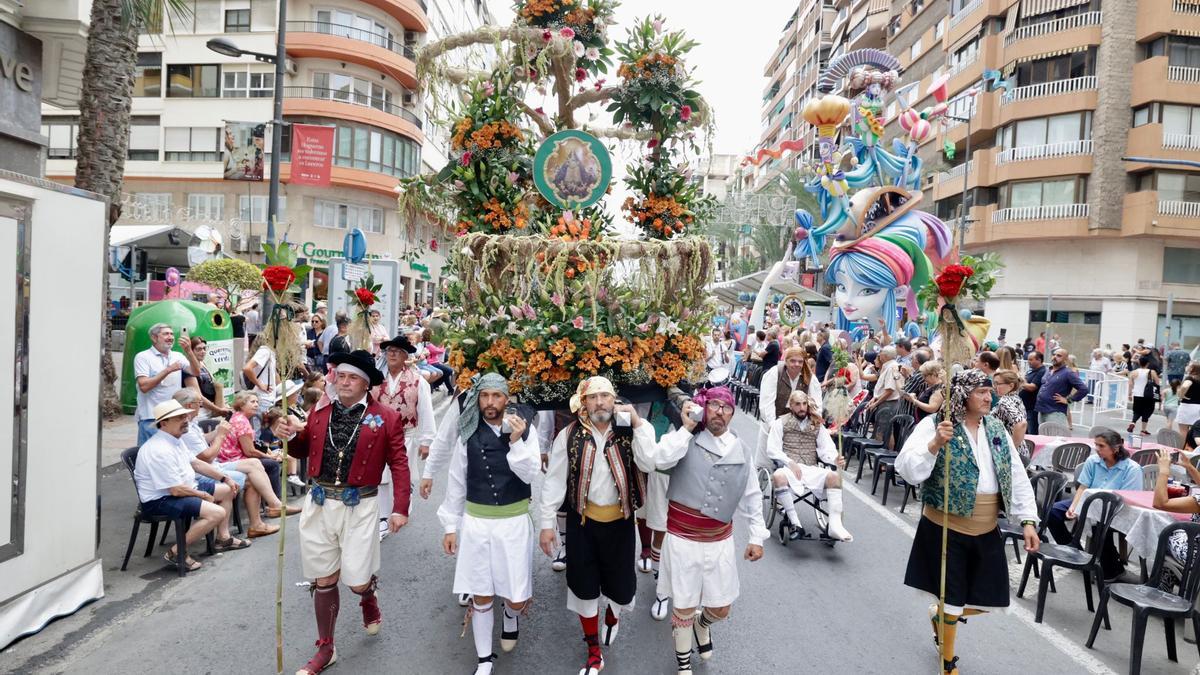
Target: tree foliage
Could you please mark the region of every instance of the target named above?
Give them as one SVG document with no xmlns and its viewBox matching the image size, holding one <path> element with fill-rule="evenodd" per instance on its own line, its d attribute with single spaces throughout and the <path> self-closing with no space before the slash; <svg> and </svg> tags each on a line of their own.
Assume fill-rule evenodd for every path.
<svg viewBox="0 0 1200 675">
<path fill-rule="evenodd" d="M 187 276 L 188 280 L 204 284 L 224 291 L 226 300 L 231 306 L 236 304 L 242 293 L 249 290 L 258 290 L 263 282 L 259 268 L 253 264 L 242 260 L 231 258 L 219 258 L 205 261 L 191 268 Z"/>
</svg>

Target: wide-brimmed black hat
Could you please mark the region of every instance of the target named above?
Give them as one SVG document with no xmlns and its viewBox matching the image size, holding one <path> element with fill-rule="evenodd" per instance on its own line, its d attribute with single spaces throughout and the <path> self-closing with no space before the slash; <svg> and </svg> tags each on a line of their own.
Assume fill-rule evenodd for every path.
<svg viewBox="0 0 1200 675">
<path fill-rule="evenodd" d="M 405 335 L 398 335 L 398 336 L 390 340 L 384 342 L 380 344 L 380 350 L 384 351 L 391 347 L 395 347 L 401 349 L 410 354 L 416 353 L 416 349 Z"/>
<path fill-rule="evenodd" d="M 376 368 L 374 357 L 368 352 L 364 350 L 355 350 L 350 352 L 341 352 L 332 354 L 329 358 L 329 362 L 335 366 L 345 364 L 355 367 L 368 376 L 370 387 L 379 386 L 384 380 L 384 375 Z"/>
</svg>

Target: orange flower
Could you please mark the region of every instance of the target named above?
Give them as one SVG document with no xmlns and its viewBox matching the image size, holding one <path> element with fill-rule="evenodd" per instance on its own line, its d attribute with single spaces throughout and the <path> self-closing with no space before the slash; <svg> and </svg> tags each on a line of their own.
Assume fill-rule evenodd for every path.
<svg viewBox="0 0 1200 675">
<path fill-rule="evenodd" d="M 576 362 L 576 367 L 582 371 L 589 374 L 593 374 L 597 373 L 601 365 L 595 351 L 587 351 Z"/>
</svg>

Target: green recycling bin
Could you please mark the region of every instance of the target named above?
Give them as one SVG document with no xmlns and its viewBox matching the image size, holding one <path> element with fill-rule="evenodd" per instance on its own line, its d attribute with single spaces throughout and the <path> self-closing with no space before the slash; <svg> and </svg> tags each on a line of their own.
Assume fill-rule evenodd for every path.
<svg viewBox="0 0 1200 675">
<path fill-rule="evenodd" d="M 204 303 L 187 300 L 162 300 L 135 308 L 128 319 L 121 379 L 121 402 L 125 414 L 134 414 L 137 403 L 137 387 L 134 372 L 134 360 L 137 354 L 152 347 L 148 330 L 157 323 L 165 323 L 173 329 L 177 340 L 173 350 L 183 353 L 178 343 L 182 328 L 187 330 L 189 337 L 203 337 L 207 342 L 207 353 L 204 363 L 216 382 L 223 385 L 227 404 L 231 400 L 234 389 L 233 329 L 229 316 L 225 311 Z"/>
</svg>

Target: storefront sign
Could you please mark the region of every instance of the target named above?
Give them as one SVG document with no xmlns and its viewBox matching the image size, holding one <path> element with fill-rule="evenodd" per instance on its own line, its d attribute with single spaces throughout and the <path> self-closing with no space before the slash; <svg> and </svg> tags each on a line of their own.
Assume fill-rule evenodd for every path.
<svg viewBox="0 0 1200 675">
<path fill-rule="evenodd" d="M 412 271 L 414 271 L 427 274 L 429 271 L 428 266 L 423 264 L 410 261 L 409 266 Z"/>
<path fill-rule="evenodd" d="M 4 168 L 32 174 L 40 174 L 40 161 L 46 140 L 41 134 L 42 48 L 40 41 L 0 20 L 0 148 L 5 154 Z"/>
<path fill-rule="evenodd" d="M 292 124 L 291 175 L 289 183 L 319 186 L 329 186 L 331 179 L 332 153 L 335 127 L 330 126 L 299 124 Z"/>
<path fill-rule="evenodd" d="M 314 242 L 304 242 L 299 245 L 299 255 L 308 258 L 310 265 L 319 266 L 327 266 L 331 258 L 340 258 L 343 254 L 342 248 L 332 249 L 324 248 Z M 384 252 L 382 253 L 368 253 L 365 259 L 374 260 L 388 260 L 392 258 L 390 252 Z"/>
<path fill-rule="evenodd" d="M 224 131 L 223 147 L 224 175 L 225 180 L 252 181 L 263 181 L 265 123 L 227 122 Z"/>
</svg>

